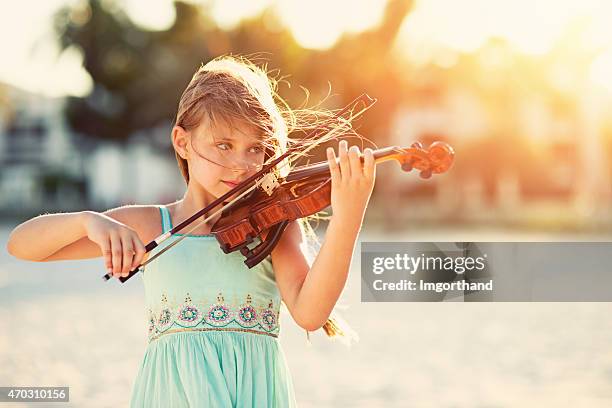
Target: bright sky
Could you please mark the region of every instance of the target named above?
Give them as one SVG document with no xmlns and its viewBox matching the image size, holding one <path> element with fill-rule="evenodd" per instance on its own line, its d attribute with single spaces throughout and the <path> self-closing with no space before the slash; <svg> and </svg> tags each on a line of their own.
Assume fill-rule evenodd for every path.
<svg viewBox="0 0 612 408">
<path fill-rule="evenodd" d="M 590 70 L 591 83 L 612 90 L 612 27 L 612 2 L 605 0 L 417 0 L 414 10 L 405 23 L 397 47 L 414 63 L 434 62 L 451 64 L 453 52 L 474 52 L 491 36 L 505 37 L 518 51 L 528 54 L 547 53 L 563 30 L 573 23 L 580 21 L 587 26 L 586 35 L 577 40 L 583 50 L 593 50 L 595 57 Z M 86 94 L 91 86 L 91 80 L 86 72 L 80 67 L 81 59 L 77 51 L 69 50 L 59 56 L 51 26 L 51 14 L 64 4 L 76 3 L 80 0 L 21 0 L 3 4 L 0 14 L 0 49 L 4 59 L 0 67 L 0 80 L 31 91 L 53 96 Z M 246 16 L 254 15 L 269 5 L 273 6 L 283 22 L 288 25 L 302 46 L 310 48 L 324 48 L 332 46 L 342 33 L 359 31 L 377 24 L 382 16 L 386 0 L 294 0 L 202 0 L 213 6 L 213 16 L 222 27 L 230 28 Z M 148 28 L 164 29 L 172 23 L 174 17 L 172 0 L 116 0 L 123 5 L 135 22 Z"/>
</svg>

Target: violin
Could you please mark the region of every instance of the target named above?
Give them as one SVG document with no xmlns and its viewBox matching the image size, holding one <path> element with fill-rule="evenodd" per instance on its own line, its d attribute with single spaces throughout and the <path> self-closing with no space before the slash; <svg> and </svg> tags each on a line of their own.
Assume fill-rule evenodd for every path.
<svg viewBox="0 0 612 408">
<path fill-rule="evenodd" d="M 269 196 L 264 189 L 254 190 L 251 195 L 243 198 L 234 206 L 223 212 L 221 217 L 213 226 L 211 231 L 226 254 L 238 250 L 245 256 L 245 264 L 251 269 L 270 254 L 280 239 L 284 230 L 290 222 L 320 212 L 331 204 L 331 179 L 328 161 L 296 167 Z M 417 142 L 409 148 L 389 147 L 372 152 L 376 163 L 386 161 L 395 160 L 401 163 L 401 167 L 403 171 L 419 170 L 421 178 L 428 179 L 434 174 L 444 173 L 450 168 L 454 157 L 453 149 L 447 144 L 442 142 L 434 142 L 427 151 Z M 265 232 L 265 239 L 251 250 L 248 246 L 257 237 L 261 237 Z"/>
<path fill-rule="evenodd" d="M 146 248 L 147 253 L 175 233 L 219 205 L 224 204 L 223 208 L 211 215 L 209 219 L 221 211 L 221 215 L 210 231 L 225 254 L 238 251 L 245 257 L 245 266 L 252 268 L 266 258 L 276 246 L 289 223 L 297 219 L 309 216 L 323 210 L 331 204 L 331 179 L 328 161 L 296 167 L 284 178 L 278 179 L 273 172 L 265 173 L 286 156 L 282 155 L 264 168 L 200 211 L 148 244 Z M 440 174 L 448 171 L 454 160 L 454 150 L 450 145 L 439 141 L 431 144 L 426 150 L 420 142 L 415 142 L 409 148 L 390 147 L 374 150 L 373 155 L 376 163 L 391 161 L 399 162 L 403 171 L 418 170 L 421 178 L 428 179 L 434 174 Z M 139 271 L 139 268 L 147 264 L 182 239 L 183 236 L 157 253 L 128 275 L 118 279 L 123 283 Z M 252 248 L 248 247 L 258 237 L 261 242 Z M 258 180 L 257 188 L 246 189 L 254 182 Z M 227 204 L 225 200 L 239 194 L 231 203 Z M 103 279 L 108 280 L 111 276 L 107 274 Z M 363 164 L 363 155 L 360 159 Z"/>
</svg>

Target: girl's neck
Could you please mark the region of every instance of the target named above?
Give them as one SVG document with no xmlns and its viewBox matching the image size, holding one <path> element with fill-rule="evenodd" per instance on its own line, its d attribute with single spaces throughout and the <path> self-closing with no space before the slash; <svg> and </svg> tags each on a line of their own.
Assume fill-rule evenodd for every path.
<svg viewBox="0 0 612 408">
<path fill-rule="evenodd" d="M 204 208 L 214 201 L 216 198 L 206 191 L 202 189 L 197 190 L 190 184 L 183 198 L 167 206 L 171 214 L 173 226 L 177 225 L 191 216 L 198 211 Z M 202 235 L 209 234 L 212 226 L 218 219 L 220 214 L 212 219 L 206 224 L 191 232 L 192 235 Z M 205 218 L 201 218 L 183 229 L 180 233 L 186 233 L 187 230 L 203 220 Z"/>
</svg>

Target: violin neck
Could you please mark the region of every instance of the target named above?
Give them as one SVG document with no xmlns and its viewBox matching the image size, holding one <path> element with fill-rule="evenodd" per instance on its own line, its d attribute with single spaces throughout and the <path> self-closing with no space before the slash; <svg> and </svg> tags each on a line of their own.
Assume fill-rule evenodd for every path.
<svg viewBox="0 0 612 408">
<path fill-rule="evenodd" d="M 320 176 L 322 177 L 330 175 L 328 161 L 325 161 L 309 165 L 300 166 L 293 169 L 286 177 L 286 182 L 295 181 Z M 384 148 L 375 150 L 373 152 L 374 159 L 376 163 L 393 159 L 400 149 L 394 146 Z M 363 164 L 363 155 L 361 155 L 360 160 Z"/>
</svg>

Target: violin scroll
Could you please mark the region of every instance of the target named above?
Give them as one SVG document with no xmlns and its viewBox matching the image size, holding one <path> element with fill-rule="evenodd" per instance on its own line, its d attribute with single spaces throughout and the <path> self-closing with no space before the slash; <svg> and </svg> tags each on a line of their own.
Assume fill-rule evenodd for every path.
<svg viewBox="0 0 612 408">
<path fill-rule="evenodd" d="M 422 143 L 418 142 L 413 143 L 409 148 L 403 149 L 398 147 L 398 152 L 394 158 L 400 162 L 402 170 L 408 172 L 416 169 L 420 171 L 420 177 L 424 179 L 428 179 L 434 174 L 438 174 L 446 172 L 451 167 L 454 160 L 454 151 L 451 146 L 444 142 L 436 141 L 430 145 L 429 149 L 424 149 Z"/>
</svg>

